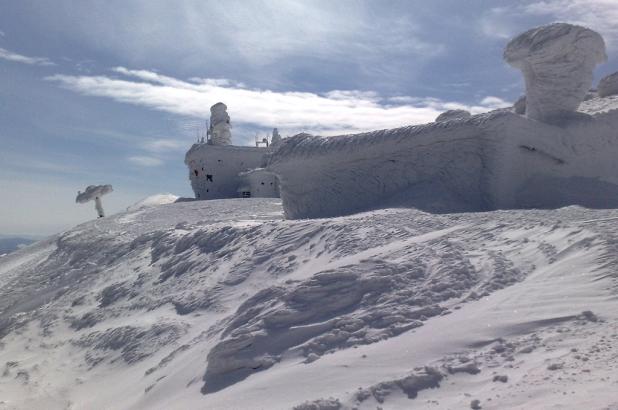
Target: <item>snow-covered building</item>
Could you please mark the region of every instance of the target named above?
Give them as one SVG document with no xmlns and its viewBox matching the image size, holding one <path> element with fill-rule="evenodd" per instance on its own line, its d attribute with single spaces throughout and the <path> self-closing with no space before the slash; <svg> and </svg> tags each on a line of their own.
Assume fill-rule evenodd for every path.
<svg viewBox="0 0 618 410">
<path fill-rule="evenodd" d="M 189 177 L 196 199 L 216 199 L 246 197 L 278 197 L 278 183 L 274 174 L 261 171 L 251 171 L 263 167 L 266 163 L 266 157 L 271 153 L 271 149 L 268 145 L 264 146 L 239 146 L 231 145 L 231 123 L 225 104 L 217 103 L 211 107 L 211 117 L 207 140 L 198 142 L 190 148 L 185 157 L 185 163 L 189 169 Z"/>
</svg>

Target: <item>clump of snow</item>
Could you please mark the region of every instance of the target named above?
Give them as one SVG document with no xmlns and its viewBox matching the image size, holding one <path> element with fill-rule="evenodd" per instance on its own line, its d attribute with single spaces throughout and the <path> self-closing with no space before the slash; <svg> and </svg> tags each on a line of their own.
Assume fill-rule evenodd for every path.
<svg viewBox="0 0 618 410">
<path fill-rule="evenodd" d="M 614 95 L 618 95 L 618 71 L 605 77 L 601 79 L 598 85 L 597 89 L 599 97 L 605 97 Z"/>
<path fill-rule="evenodd" d="M 584 27 L 563 23 L 557 23 L 529 30 L 509 42 L 504 52 L 504 58 L 510 65 L 521 70 L 524 76 L 526 85 L 526 115 L 532 119 L 548 122 L 561 121 L 576 111 L 592 84 L 593 70 L 596 65 L 607 60 L 603 38 L 597 33 Z"/>
<path fill-rule="evenodd" d="M 465 119 L 471 117 L 471 113 L 469 111 L 460 109 L 457 109 L 453 110 L 449 110 L 442 113 L 435 119 L 435 122 L 443 122 L 458 119 Z"/>
<path fill-rule="evenodd" d="M 224 103 L 220 102 L 213 105 L 210 109 L 211 114 L 210 121 L 210 131 L 209 129 L 211 143 L 215 145 L 227 145 L 231 144 L 231 128 L 230 117 L 227 111 L 227 107 Z"/>
<path fill-rule="evenodd" d="M 92 185 L 88 186 L 84 192 L 79 191 L 76 199 L 76 203 L 85 203 L 99 197 L 99 198 L 113 191 L 112 185 L 106 184 L 108 185 L 95 185 L 97 186 Z"/>
<path fill-rule="evenodd" d="M 127 208 L 127 210 L 132 211 L 144 208 L 149 207 L 164 205 L 173 203 L 177 201 L 179 197 L 169 193 L 164 194 L 156 194 L 145 198 L 141 200 Z"/>
</svg>

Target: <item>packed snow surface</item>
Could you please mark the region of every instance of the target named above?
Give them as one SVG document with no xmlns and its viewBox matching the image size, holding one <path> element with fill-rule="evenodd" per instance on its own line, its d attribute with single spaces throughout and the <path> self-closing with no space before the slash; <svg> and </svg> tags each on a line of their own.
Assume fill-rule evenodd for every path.
<svg viewBox="0 0 618 410">
<path fill-rule="evenodd" d="M 579 207 L 545 210 L 498 211 L 482 213 L 432 214 L 405 208 L 384 209 L 329 219 L 284 220 L 280 201 L 271 199 L 197 201 L 142 207 L 81 225 L 0 259 L 0 409 L 194 409 L 377 409 L 446 409 L 615 408 L 618 404 L 618 257 L 617 210 L 591 210 Z"/>
<path fill-rule="evenodd" d="M 128 208 L 129 211 L 137 210 L 148 207 L 163 205 L 173 203 L 177 201 L 179 197 L 173 194 L 167 193 L 165 194 L 157 194 L 149 196 L 138 202 Z"/>
</svg>

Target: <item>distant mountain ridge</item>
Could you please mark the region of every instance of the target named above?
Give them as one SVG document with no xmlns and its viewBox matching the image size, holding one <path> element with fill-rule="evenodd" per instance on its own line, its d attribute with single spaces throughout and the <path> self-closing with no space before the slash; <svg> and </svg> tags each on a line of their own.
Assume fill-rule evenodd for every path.
<svg viewBox="0 0 618 410">
<path fill-rule="evenodd" d="M 22 247 L 30 244 L 36 242 L 36 239 L 14 236 L 8 236 L 6 237 L 0 237 L 0 256 L 10 253 Z"/>
</svg>

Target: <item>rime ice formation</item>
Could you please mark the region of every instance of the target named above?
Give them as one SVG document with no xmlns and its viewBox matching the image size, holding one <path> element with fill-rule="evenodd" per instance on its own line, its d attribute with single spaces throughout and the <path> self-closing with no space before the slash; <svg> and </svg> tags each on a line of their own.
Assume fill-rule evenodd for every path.
<svg viewBox="0 0 618 410">
<path fill-rule="evenodd" d="M 210 140 L 213 145 L 227 145 L 231 144 L 231 127 L 230 118 L 227 112 L 227 106 L 223 103 L 219 102 L 210 108 L 211 113 L 210 122 Z"/>
<path fill-rule="evenodd" d="M 465 119 L 470 117 L 471 115 L 469 111 L 457 109 L 455 110 L 449 110 L 442 113 L 435 119 L 435 122 L 443 122 L 452 120 L 457 119 Z"/>
<path fill-rule="evenodd" d="M 597 88 L 598 93 L 599 97 L 605 97 L 613 95 L 618 95 L 618 71 L 601 79 Z"/>
<path fill-rule="evenodd" d="M 377 207 L 405 205 L 436 212 L 536 207 L 543 208 L 575 204 L 600 208 L 618 206 L 618 138 L 615 131 L 618 126 L 618 98 L 593 98 L 582 104 L 584 96 L 589 89 L 594 66 L 605 58 L 604 43 L 598 34 L 588 29 L 566 24 L 553 24 L 526 32 L 510 42 L 504 56 L 512 65 L 521 68 L 526 78 L 526 116 L 515 114 L 522 111 L 522 102 L 513 110 L 499 110 L 458 120 L 352 135 L 324 138 L 305 134 L 286 139 L 270 158 L 267 168 L 278 175 L 285 216 L 291 219 L 334 216 Z"/>
<path fill-rule="evenodd" d="M 521 70 L 525 78 L 526 90 L 526 114 L 529 118 L 546 122 L 558 122 L 576 111 L 592 84 L 593 70 L 597 64 L 606 61 L 605 45 L 603 39 L 598 33 L 583 27 L 562 23 L 557 23 L 529 30 L 509 42 L 504 52 L 504 58 L 512 66 Z"/>
<path fill-rule="evenodd" d="M 618 100 L 611 109 L 593 115 L 589 121 L 576 122 L 564 128 L 531 120 L 508 110 L 501 110 L 474 116 L 466 120 L 445 122 L 329 138 L 301 135 L 286 139 L 271 158 L 268 168 L 279 176 L 281 196 L 286 216 L 293 219 L 339 215 L 377 207 L 407 205 L 431 211 L 455 211 L 537 207 L 543 208 L 576 204 L 598 208 L 618 206 L 618 141 L 615 130 L 618 126 Z M 603 105 L 603 98 L 590 101 Z"/>
<path fill-rule="evenodd" d="M 95 209 L 97 212 L 99 218 L 103 217 L 105 216 L 101 200 L 102 196 L 109 193 L 113 191 L 112 186 L 108 184 L 106 185 L 101 185 L 95 186 L 91 185 L 86 188 L 85 192 L 78 191 L 78 194 L 76 198 L 76 203 L 85 203 L 94 200 L 95 204 Z"/>
</svg>

